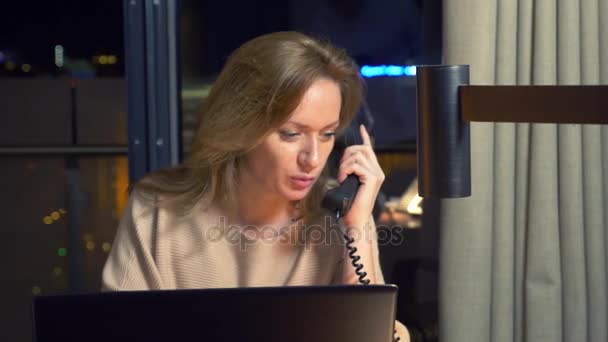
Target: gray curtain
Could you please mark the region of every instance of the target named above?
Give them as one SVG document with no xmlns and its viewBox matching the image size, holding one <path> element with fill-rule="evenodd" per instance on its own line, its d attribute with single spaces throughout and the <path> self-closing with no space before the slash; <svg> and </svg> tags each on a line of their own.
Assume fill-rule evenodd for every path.
<svg viewBox="0 0 608 342">
<path fill-rule="evenodd" d="M 596 125 L 579 125 L 479 123 L 472 125 L 472 197 L 464 199 L 442 200 L 440 255 L 440 338 L 442 342 L 459 341 L 608 341 L 607 325 L 608 205 L 608 127 Z M 444 0 L 444 63 L 449 64 L 469 64 L 471 68 L 471 84 L 540 85 L 608 84 L 608 0 Z"/>
</svg>

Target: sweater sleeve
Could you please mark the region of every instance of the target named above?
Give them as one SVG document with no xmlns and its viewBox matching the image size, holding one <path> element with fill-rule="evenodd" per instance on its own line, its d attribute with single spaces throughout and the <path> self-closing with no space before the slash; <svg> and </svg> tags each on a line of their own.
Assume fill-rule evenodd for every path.
<svg viewBox="0 0 608 342">
<path fill-rule="evenodd" d="M 154 259 L 152 251 L 154 245 L 156 226 L 156 216 L 157 210 L 154 210 L 153 205 L 144 205 L 144 199 L 134 191 L 130 197 L 118 227 L 111 251 L 104 267 L 102 275 L 102 291 L 139 290 L 162 289 L 162 280 Z"/>
</svg>

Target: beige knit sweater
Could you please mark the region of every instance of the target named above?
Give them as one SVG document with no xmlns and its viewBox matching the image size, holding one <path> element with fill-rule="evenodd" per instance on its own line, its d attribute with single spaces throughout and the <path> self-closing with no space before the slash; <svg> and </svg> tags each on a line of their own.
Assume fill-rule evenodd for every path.
<svg viewBox="0 0 608 342">
<path fill-rule="evenodd" d="M 295 227 L 280 231 L 268 227 L 260 229 L 231 227 L 214 209 L 197 210 L 195 214 L 184 217 L 179 217 L 164 209 L 155 209 L 138 195 L 131 195 L 122 218 L 108 259 L 103 270 L 102 289 L 106 291 L 164 289 L 216 288 L 271 286 L 324 285 L 341 283 L 345 249 L 340 229 L 331 217 L 323 218 L 307 229 Z M 364 267 L 375 267 L 376 283 L 384 283 L 378 256 L 377 239 L 373 239 L 373 264 Z"/>
</svg>

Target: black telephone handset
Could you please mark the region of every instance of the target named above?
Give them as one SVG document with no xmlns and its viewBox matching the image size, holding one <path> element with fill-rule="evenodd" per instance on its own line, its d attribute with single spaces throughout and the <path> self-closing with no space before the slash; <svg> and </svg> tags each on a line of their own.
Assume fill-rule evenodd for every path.
<svg viewBox="0 0 608 342">
<path fill-rule="evenodd" d="M 339 186 L 328 191 L 323 199 L 322 204 L 323 208 L 327 209 L 336 214 L 338 218 L 345 216 L 353 201 L 360 184 L 358 177 L 354 174 L 350 174 Z M 360 136 L 359 132 L 355 132 L 355 130 L 347 130 L 343 137 L 345 146 L 364 144 Z"/>
<path fill-rule="evenodd" d="M 338 187 L 329 190 L 325 195 L 321 203 L 322 207 L 336 214 L 337 220 L 346 215 L 352 204 L 356 195 L 358 189 L 361 183 L 358 177 L 354 174 L 350 174 Z M 349 257 L 357 275 L 360 284 L 366 285 L 370 284 L 370 280 L 366 279 L 367 273 L 362 270 L 364 264 L 358 263 L 360 256 L 356 255 L 357 248 L 352 246 L 355 240 L 345 233 L 343 236 L 346 242 L 346 247 L 349 251 Z M 363 142 L 358 132 L 346 132 L 344 138 L 347 146 L 355 144 L 359 145 Z M 400 337 L 395 337 L 394 342 L 400 341 Z"/>
<path fill-rule="evenodd" d="M 352 204 L 360 184 L 359 178 L 355 174 L 351 174 L 337 187 L 329 190 L 325 195 L 321 203 L 322 207 L 335 214 L 338 220 L 342 217 L 346 215 Z M 361 284 L 368 285 L 370 280 L 366 279 L 367 273 L 362 271 L 363 265 L 358 262 L 361 256 L 355 255 L 357 248 L 352 246 L 355 240 L 344 232 L 343 236 L 346 241 L 346 247 L 349 251 L 349 255 L 353 266 Z M 346 146 L 363 144 L 363 142 L 358 132 L 356 133 L 351 130 L 346 132 L 343 137 Z"/>
</svg>

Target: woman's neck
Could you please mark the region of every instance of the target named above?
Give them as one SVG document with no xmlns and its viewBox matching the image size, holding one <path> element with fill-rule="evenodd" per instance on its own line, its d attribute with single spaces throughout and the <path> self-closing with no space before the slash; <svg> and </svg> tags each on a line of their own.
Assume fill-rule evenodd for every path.
<svg viewBox="0 0 608 342">
<path fill-rule="evenodd" d="M 243 224 L 250 225 L 266 225 L 285 224 L 294 214 L 294 208 L 289 202 L 276 200 L 262 194 L 249 194 L 247 195 L 238 197 L 238 216 L 236 219 Z"/>
<path fill-rule="evenodd" d="M 282 225 L 287 223 L 298 214 L 293 202 L 288 201 L 274 193 L 267 191 L 259 186 L 257 182 L 241 179 L 237 194 L 237 206 L 238 210 L 234 213 L 232 218 L 237 224 L 246 225 L 262 226 L 267 225 Z"/>
</svg>

